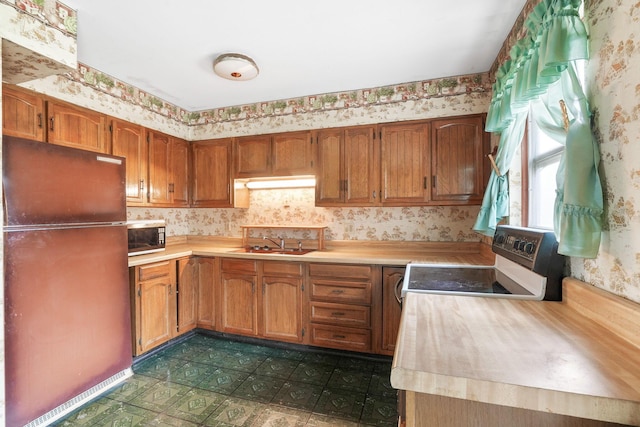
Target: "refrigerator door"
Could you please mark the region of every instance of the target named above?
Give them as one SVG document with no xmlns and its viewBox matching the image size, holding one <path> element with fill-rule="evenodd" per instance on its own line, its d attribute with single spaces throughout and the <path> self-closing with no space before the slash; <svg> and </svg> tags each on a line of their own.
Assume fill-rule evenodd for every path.
<svg viewBox="0 0 640 427">
<path fill-rule="evenodd" d="M 3 136 L 3 180 L 5 203 L 5 225 L 12 227 L 21 226 L 85 223 L 89 222 L 106 223 L 126 221 L 125 176 L 124 159 L 117 157 L 13 137 Z"/>
<path fill-rule="evenodd" d="M 7 425 L 24 425 L 132 365 L 131 325 L 127 262 L 127 226 L 99 226 L 99 227 L 4 232 L 5 256 L 5 342 Z"/>
</svg>

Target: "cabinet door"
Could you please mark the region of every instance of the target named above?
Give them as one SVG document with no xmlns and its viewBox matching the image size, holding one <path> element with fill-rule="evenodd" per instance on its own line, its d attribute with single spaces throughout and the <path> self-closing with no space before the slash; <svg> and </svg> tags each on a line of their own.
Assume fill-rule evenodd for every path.
<svg viewBox="0 0 640 427">
<path fill-rule="evenodd" d="M 284 176 L 309 175 L 314 173 L 313 154 L 311 136 L 310 132 L 293 132 L 285 134 L 274 135 L 272 141 L 272 162 L 271 174 L 274 176 Z"/>
<path fill-rule="evenodd" d="M 271 154 L 271 135 L 264 135 L 262 136 L 255 136 L 239 138 L 236 142 L 236 177 L 240 178 L 259 177 L 270 176 L 270 166 L 269 162 Z"/>
<path fill-rule="evenodd" d="M 302 278 L 296 277 L 286 277 L 264 276 L 262 280 L 262 336 L 266 338 L 292 342 L 302 342 Z"/>
<path fill-rule="evenodd" d="M 429 201 L 429 156 L 430 152 L 429 137 L 429 125 L 425 122 L 415 124 L 398 124 L 381 127 L 381 153 L 383 204 L 402 206 L 403 205 L 421 205 Z"/>
<path fill-rule="evenodd" d="M 110 149 L 106 133 L 106 116 L 102 114 L 56 101 L 47 101 L 48 123 L 47 141 L 54 144 L 98 152 L 109 153 Z"/>
<path fill-rule="evenodd" d="M 177 261 L 178 272 L 177 283 L 177 330 L 179 335 L 195 328 L 197 320 L 198 277 L 198 263 L 196 258 L 184 258 Z"/>
<path fill-rule="evenodd" d="M 483 175 L 483 154 L 485 150 L 485 134 L 483 130 L 483 117 L 479 116 L 467 117 L 438 120 L 432 122 L 432 180 L 431 199 L 435 201 L 459 203 L 472 202 L 478 202 L 482 201 L 484 184 Z"/>
<path fill-rule="evenodd" d="M 147 170 L 148 154 L 144 128 L 121 120 L 113 119 L 110 126 L 111 136 L 112 154 L 126 158 L 126 199 L 128 205 L 141 205 L 146 202 Z"/>
<path fill-rule="evenodd" d="M 232 148 L 231 139 L 223 139 L 223 140 L 192 142 L 193 161 L 192 202 L 192 206 L 197 207 L 233 207 L 232 192 L 230 191 L 232 182 L 231 175 L 231 170 Z"/>
<path fill-rule="evenodd" d="M 221 299 L 222 323 L 221 327 L 224 332 L 235 333 L 243 335 L 257 335 L 257 311 L 256 292 L 257 276 L 232 272 L 234 273 L 223 273 L 221 283 L 222 292 Z"/>
<path fill-rule="evenodd" d="M 3 85 L 2 90 L 2 134 L 9 135 L 43 142 L 45 139 L 45 134 L 44 123 L 45 119 L 44 112 L 44 99 L 38 94 L 19 90 Z"/>
<path fill-rule="evenodd" d="M 396 288 L 403 280 L 405 268 L 399 267 L 383 267 L 382 272 L 382 333 L 380 354 L 393 355 L 397 338 L 401 315 L 401 306 L 396 297 Z"/>
<path fill-rule="evenodd" d="M 138 299 L 138 343 L 137 341 L 138 354 L 149 350 L 171 339 L 174 335 L 176 327 L 175 318 L 176 307 L 175 302 L 175 286 L 170 281 L 168 276 L 165 276 L 138 283 L 137 287 Z"/>
<path fill-rule="evenodd" d="M 170 179 L 170 136 L 153 131 L 149 131 L 148 136 L 149 146 L 149 193 L 148 198 L 150 203 L 169 205 L 171 201 L 169 189 Z"/>
<path fill-rule="evenodd" d="M 374 138 L 374 127 L 359 127 L 345 129 L 344 146 L 344 162 L 345 192 L 344 201 L 346 205 L 367 206 L 378 204 L 380 187 L 379 182 L 379 146 Z"/>
<path fill-rule="evenodd" d="M 197 326 L 208 329 L 214 330 L 216 325 L 215 283 L 216 263 L 214 258 L 200 257 L 196 257 L 197 267 L 197 281 L 198 287 L 197 310 Z"/>
<path fill-rule="evenodd" d="M 172 206 L 189 206 L 189 143 L 185 140 L 174 138 L 170 138 L 171 141 L 170 146 L 169 160 L 170 168 L 170 174 L 169 191 Z"/>
<path fill-rule="evenodd" d="M 316 191 L 315 204 L 318 206 L 335 206 L 343 203 L 344 199 L 343 195 L 344 179 L 342 168 L 343 146 L 344 132 L 340 129 L 326 129 L 318 132 L 316 136 L 317 148 Z"/>
</svg>

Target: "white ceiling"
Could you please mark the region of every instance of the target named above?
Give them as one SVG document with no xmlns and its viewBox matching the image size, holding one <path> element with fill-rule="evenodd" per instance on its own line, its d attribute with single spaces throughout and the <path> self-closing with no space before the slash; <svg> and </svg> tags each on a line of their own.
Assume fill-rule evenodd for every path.
<svg viewBox="0 0 640 427">
<path fill-rule="evenodd" d="M 384 86 L 488 71 L 526 0 L 324 0 L 315 2 L 300 0 L 238 0 L 234 1 L 192 0 L 185 2 L 174 0 L 61 0 L 78 11 L 78 58 L 80 62 L 189 111 L 194 111 L 320 94 Z M 217 55 L 227 52 L 237 52 L 253 57 L 261 72 L 254 80 L 241 82 L 222 79 L 213 73 L 212 62 Z"/>
</svg>

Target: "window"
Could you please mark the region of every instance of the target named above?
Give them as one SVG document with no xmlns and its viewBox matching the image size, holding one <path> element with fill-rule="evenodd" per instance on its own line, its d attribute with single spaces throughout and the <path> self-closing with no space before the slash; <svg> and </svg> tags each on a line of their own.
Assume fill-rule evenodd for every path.
<svg viewBox="0 0 640 427">
<path fill-rule="evenodd" d="M 527 226 L 535 228 L 553 229 L 553 222 L 556 182 L 556 175 L 564 146 L 546 135 L 537 125 L 532 116 L 534 112 L 530 111 L 528 122 L 528 138 L 527 142 L 528 150 L 527 156 L 528 184 L 528 205 Z"/>
</svg>

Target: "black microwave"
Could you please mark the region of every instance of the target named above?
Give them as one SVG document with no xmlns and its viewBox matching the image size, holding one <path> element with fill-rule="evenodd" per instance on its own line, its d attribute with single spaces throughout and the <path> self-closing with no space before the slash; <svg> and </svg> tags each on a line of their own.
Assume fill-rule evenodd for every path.
<svg viewBox="0 0 640 427">
<path fill-rule="evenodd" d="M 127 222 L 128 238 L 128 256 L 147 254 L 165 250 L 165 236 L 166 224 L 164 220 L 136 220 Z"/>
</svg>

